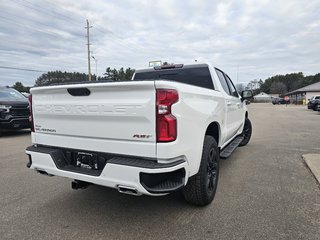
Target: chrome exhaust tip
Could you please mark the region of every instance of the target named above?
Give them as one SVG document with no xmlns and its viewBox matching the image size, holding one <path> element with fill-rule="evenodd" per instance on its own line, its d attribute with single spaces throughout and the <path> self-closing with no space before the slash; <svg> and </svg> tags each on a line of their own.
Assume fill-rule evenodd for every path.
<svg viewBox="0 0 320 240">
<path fill-rule="evenodd" d="M 129 194 L 129 195 L 133 195 L 137 196 L 140 195 L 137 190 L 136 188 L 128 186 L 120 185 L 118 185 L 117 188 L 120 193 Z"/>
</svg>

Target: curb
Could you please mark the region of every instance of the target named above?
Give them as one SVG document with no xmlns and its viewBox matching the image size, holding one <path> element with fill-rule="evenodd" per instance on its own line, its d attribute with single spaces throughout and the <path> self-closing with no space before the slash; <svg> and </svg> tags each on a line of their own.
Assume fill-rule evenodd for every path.
<svg viewBox="0 0 320 240">
<path fill-rule="evenodd" d="M 320 154 L 303 154 L 302 157 L 308 167 L 320 185 Z"/>
</svg>

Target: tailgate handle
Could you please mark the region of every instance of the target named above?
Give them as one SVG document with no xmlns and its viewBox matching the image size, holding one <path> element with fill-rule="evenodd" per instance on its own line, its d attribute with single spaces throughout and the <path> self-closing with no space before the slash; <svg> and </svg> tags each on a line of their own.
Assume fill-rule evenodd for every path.
<svg viewBox="0 0 320 240">
<path fill-rule="evenodd" d="M 88 88 L 68 88 L 67 90 L 70 95 L 75 96 L 89 96 L 91 92 L 90 91 Z"/>
</svg>

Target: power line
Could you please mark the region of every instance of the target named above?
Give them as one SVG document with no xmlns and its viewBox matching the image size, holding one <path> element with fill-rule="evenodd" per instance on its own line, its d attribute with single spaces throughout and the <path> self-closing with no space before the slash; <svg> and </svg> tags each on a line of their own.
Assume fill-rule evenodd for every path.
<svg viewBox="0 0 320 240">
<path fill-rule="evenodd" d="M 30 2 L 26 0 L 22 0 L 24 1 L 24 3 L 20 1 L 14 0 L 13 1 L 17 4 L 34 10 L 38 13 L 39 11 L 46 14 L 46 15 L 48 14 L 55 17 L 59 15 L 59 17 L 58 19 L 62 17 L 69 20 L 69 21 L 73 21 L 75 23 L 80 26 L 81 23 L 72 18 L 71 17 L 61 13 L 54 11 L 53 10 L 53 9 L 44 8 L 43 6 L 40 6 L 34 3 Z"/>
<path fill-rule="evenodd" d="M 35 4 L 26 0 L 14 0 L 14 2 L 22 6 L 29 8 L 38 12 L 42 12 L 46 14 L 49 14 L 56 17 L 59 15 L 59 17 L 62 17 L 69 20 L 78 25 L 80 23 L 69 16 L 68 16 L 59 12 L 54 11 L 51 9 L 49 10 L 41 6 Z M 99 32 L 113 38 L 118 40 L 118 43 L 126 49 L 128 48 L 128 43 L 121 37 L 116 34 L 112 31 L 108 29 L 107 30 L 103 27 L 97 24 L 95 24 L 95 29 Z M 129 44 L 136 46 L 134 47 L 140 49 L 140 52 L 147 52 L 144 48 L 139 45 L 135 43 L 131 43 Z"/>
<path fill-rule="evenodd" d="M 114 39 L 116 39 L 119 41 L 116 43 L 120 45 L 125 48 L 123 49 L 128 49 L 128 43 L 121 37 L 117 35 L 117 34 L 110 30 L 106 30 L 106 31 L 100 26 L 96 24 L 95 25 L 95 29 L 101 33 L 102 33 Z M 149 53 L 145 48 L 137 44 L 138 43 L 131 42 L 130 45 L 134 47 L 133 48 L 139 49 L 140 52 Z"/>
<path fill-rule="evenodd" d="M 41 12 L 47 15 L 49 14 L 49 15 L 53 16 L 58 19 L 64 18 L 78 26 L 79 26 L 79 22 L 69 16 L 59 12 L 55 11 L 51 8 L 46 8 L 43 6 L 38 5 L 40 4 L 36 4 L 27 0 L 13 0 L 15 3 L 19 5 L 30 9 L 36 12 Z M 138 44 L 134 42 L 128 43 L 127 40 L 126 40 L 119 36 L 111 30 L 101 26 L 97 24 L 95 24 L 95 29 L 99 32 L 112 39 L 117 39 L 117 43 L 125 49 L 128 49 L 128 44 L 134 47 L 130 49 L 139 49 L 139 52 L 148 53 L 145 48 Z M 39 29 L 28 26 L 30 28 L 34 29 L 35 31 L 42 32 L 53 35 L 59 36 L 61 36 L 56 33 L 48 30 L 44 31 Z M 41 25 L 52 28 L 52 26 L 49 26 L 43 23 L 40 23 Z M 46 1 L 53 7 L 57 6 L 56 5 L 51 3 L 51 2 Z M 67 10 L 66 11 L 70 12 L 70 15 L 74 13 Z M 13 19 L 12 21 L 16 24 L 17 24 Z M 78 35 L 74 34 L 70 34 L 76 36 Z"/>
<path fill-rule="evenodd" d="M 14 2 L 28 8 L 45 13 L 45 14 L 49 14 L 53 16 L 55 16 L 59 15 L 59 16 L 64 18 L 70 20 L 80 26 L 80 21 L 77 21 L 69 16 L 62 13 L 61 12 L 53 11 L 53 9 L 49 9 L 39 5 L 31 2 L 27 0 L 13 0 Z M 97 24 L 95 24 L 95 29 L 101 33 L 106 34 L 111 34 L 115 36 L 116 38 L 120 39 L 122 38 L 118 36 L 112 31 L 108 29 L 106 31 L 105 28 Z M 56 6 L 50 2 L 46 1 L 50 4 L 54 6 Z M 23 4 L 21 1 L 22 1 L 28 4 L 28 5 Z"/>
<path fill-rule="evenodd" d="M 49 30 L 45 30 L 33 27 L 32 26 L 21 23 L 18 22 L 14 20 L 0 15 L 0 19 L 1 18 L 5 21 L 11 24 L 13 24 L 24 28 L 28 28 L 33 30 L 34 31 L 47 34 L 53 36 L 57 37 L 61 39 L 62 37 L 63 36 L 59 34 L 51 31 Z M 73 35 L 76 37 L 77 37 L 77 35 Z M 80 36 L 79 34 L 78 36 Z"/>
<path fill-rule="evenodd" d="M 17 70 L 25 71 L 36 72 L 48 72 L 46 71 L 32 69 L 22 68 L 13 67 L 1 66 L 0 66 L 0 68 L 4 69 Z"/>
<path fill-rule="evenodd" d="M 10 19 L 10 20 L 16 23 L 17 21 L 17 19 L 19 19 L 23 20 L 23 18 L 21 18 L 21 15 L 16 15 L 11 12 L 5 12 L 10 16 L 15 17 L 15 19 L 13 20 Z M 34 21 L 34 19 L 32 19 L 32 21 L 47 28 L 54 29 L 52 25 L 49 25 L 39 21 Z M 72 33 L 69 32 L 71 31 L 64 31 L 70 33 L 70 34 L 78 37 L 82 35 L 78 34 Z M 31 7 L 31 9 L 35 10 L 37 13 L 42 10 L 40 9 L 39 9 Z M 25 7 L 30 8 L 30 6 L 25 5 L 15 1 L 15 3 L 20 4 Z M 52 12 L 47 12 L 41 11 L 46 14 L 46 17 L 48 14 L 52 15 Z M 7 17 L 6 18 L 9 19 L 8 17 L 9 16 L 0 16 L 3 18 Z M 31 19 L 26 18 L 26 15 L 24 15 L 24 18 L 29 20 Z M 77 25 L 80 26 L 79 22 L 77 22 Z M 33 28 L 36 30 L 39 28 Z M 54 34 L 59 35 L 57 34 L 53 32 Z M 55 16 L 54 13 L 53 16 Z M 48 30 L 50 29 L 45 29 Z M 53 31 L 48 31 L 51 32 Z M 59 28 L 58 30 L 60 30 Z"/>
</svg>

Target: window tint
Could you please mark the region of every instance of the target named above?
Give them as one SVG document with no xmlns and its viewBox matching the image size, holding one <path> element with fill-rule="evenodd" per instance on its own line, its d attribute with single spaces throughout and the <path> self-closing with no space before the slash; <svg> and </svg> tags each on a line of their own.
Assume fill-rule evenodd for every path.
<svg viewBox="0 0 320 240">
<path fill-rule="evenodd" d="M 210 89 L 214 89 L 214 88 L 211 76 L 208 67 L 194 67 L 190 68 L 168 69 L 150 71 L 146 72 L 137 72 L 135 75 L 133 80 L 156 80 L 161 79 L 170 80 L 182 83 L 184 83 L 201 87 Z"/>
<path fill-rule="evenodd" d="M 238 93 L 236 89 L 228 75 L 225 75 L 226 77 L 227 82 L 232 96 L 237 97 L 238 97 Z"/>
<path fill-rule="evenodd" d="M 227 94 L 231 95 L 230 92 L 228 85 L 224 76 L 223 72 L 217 69 L 216 68 L 216 72 L 219 78 L 221 84 L 224 90 Z"/>
</svg>

